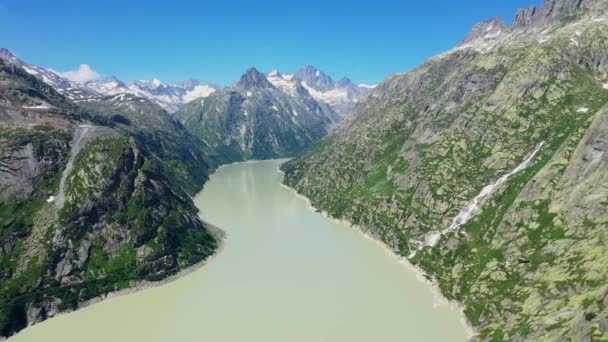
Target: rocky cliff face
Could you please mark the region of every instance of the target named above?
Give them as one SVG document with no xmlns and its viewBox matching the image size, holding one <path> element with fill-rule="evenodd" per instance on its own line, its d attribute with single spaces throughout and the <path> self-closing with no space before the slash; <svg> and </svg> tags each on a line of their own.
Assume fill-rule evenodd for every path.
<svg viewBox="0 0 608 342">
<path fill-rule="evenodd" d="M 528 8 L 520 10 L 517 14 L 514 21 L 514 28 L 522 28 L 534 26 L 540 26 L 550 24 L 562 20 L 569 20 L 579 15 L 584 15 L 586 11 L 607 11 L 598 0 L 547 0 L 538 8 L 532 6 Z M 603 13 L 599 12 L 595 14 L 601 15 Z"/>
<path fill-rule="evenodd" d="M 234 86 L 215 92 L 208 97 L 192 101 L 174 115 L 191 133 L 200 138 L 206 147 L 231 160 L 260 159 L 294 156 L 325 136 L 332 125 L 340 119 L 329 105 L 316 101 L 300 84 L 293 84 L 289 91 L 277 88 L 260 72 L 252 68 L 248 70 Z"/>
<path fill-rule="evenodd" d="M 607 181 L 605 127 L 608 117 L 608 20 L 605 1 L 546 1 L 539 10 L 520 12 L 513 28 L 496 21 L 481 23 L 459 47 L 432 59 L 410 72 L 393 76 L 374 89 L 357 108 L 353 115 L 315 148 L 284 165 L 285 183 L 311 198 L 313 204 L 335 216 L 356 223 L 427 272 L 438 283 L 445 296 L 463 303 L 465 313 L 481 340 L 590 340 L 608 333 L 608 274 L 606 255 Z M 496 182 L 498 187 L 491 193 L 486 186 Z M 487 37 L 487 33 L 498 29 L 496 37 Z M 514 173 L 503 182 L 497 182 L 503 176 Z"/>
<path fill-rule="evenodd" d="M 209 225 L 201 222 L 190 196 L 199 190 L 212 168 L 222 161 L 208 156 L 203 146 L 164 110 L 145 99 L 130 95 L 91 99 L 75 103 L 35 76 L 26 64 L 0 58 L 0 288 L 0 338 L 9 336 L 25 327 L 67 310 L 73 310 L 83 301 L 114 291 L 127 288 L 143 280 L 159 280 L 205 259 L 216 249 L 220 238 Z"/>
</svg>

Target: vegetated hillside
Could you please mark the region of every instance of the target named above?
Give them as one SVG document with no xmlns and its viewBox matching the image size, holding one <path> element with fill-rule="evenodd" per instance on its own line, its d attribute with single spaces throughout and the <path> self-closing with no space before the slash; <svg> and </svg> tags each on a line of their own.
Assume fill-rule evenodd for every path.
<svg viewBox="0 0 608 342">
<path fill-rule="evenodd" d="M 586 1 L 556 0 L 546 2 L 539 8 L 520 11 L 512 27 L 497 19 L 480 23 L 459 47 L 433 58 L 411 72 L 394 75 L 374 89 L 356 108 L 352 117 L 310 151 L 284 165 L 285 183 L 309 197 L 315 206 L 357 224 L 421 268 L 437 282 L 445 296 L 459 301 L 481 340 L 596 340 L 608 332 L 608 217 L 608 5 L 604 0 Z M 453 221 L 483 189 L 519 166 L 527 166 L 507 179 L 494 194 L 482 198 L 471 220 Z"/>
<path fill-rule="evenodd" d="M 41 321 L 62 311 L 76 309 L 81 302 L 109 292 L 129 287 L 142 280 L 159 280 L 204 260 L 217 248 L 220 237 L 214 228 L 202 222 L 190 197 L 201 188 L 209 173 L 220 161 L 206 154 L 198 140 L 190 135 L 163 110 L 145 100 L 131 97 L 89 100 L 87 109 L 67 99 L 50 86 L 25 71 L 19 64 L 0 57 L 0 289 L 0 337 L 9 336 L 28 325 Z"/>
<path fill-rule="evenodd" d="M 262 73 L 251 67 L 234 86 L 216 91 L 207 97 L 190 102 L 174 115 L 191 133 L 201 139 L 206 146 L 233 161 L 252 159 L 263 159 L 294 156 L 325 136 L 333 124 L 340 120 L 339 115 L 327 104 L 316 100 L 299 83 L 294 85 L 293 93 L 287 93 L 277 88 Z"/>
</svg>

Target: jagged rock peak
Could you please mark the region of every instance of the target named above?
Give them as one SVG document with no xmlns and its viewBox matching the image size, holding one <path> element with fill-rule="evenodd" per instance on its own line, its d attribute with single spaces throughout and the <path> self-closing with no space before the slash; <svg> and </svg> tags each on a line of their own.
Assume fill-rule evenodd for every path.
<svg viewBox="0 0 608 342">
<path fill-rule="evenodd" d="M 197 86 L 201 85 L 200 81 L 193 79 L 191 79 L 184 82 L 182 82 L 175 84 L 176 86 L 184 88 L 189 90 L 193 89 Z"/>
<path fill-rule="evenodd" d="M 514 22 L 513 27 L 522 27 L 530 25 L 536 12 L 536 7 L 533 5 L 527 8 L 521 9 L 517 12 Z"/>
<path fill-rule="evenodd" d="M 508 33 L 511 29 L 500 17 L 497 17 L 478 23 L 465 38 L 460 44 L 465 44 L 481 38 L 486 39 L 493 38 L 498 36 L 504 33 Z"/>
<path fill-rule="evenodd" d="M 0 48 L 0 59 L 3 59 L 12 62 L 19 62 L 19 59 L 9 50 L 5 48 Z"/>
<path fill-rule="evenodd" d="M 251 66 L 246 72 L 240 79 L 235 86 L 237 89 L 242 90 L 258 89 L 275 88 L 268 80 L 264 74 L 260 72 L 255 68 Z"/>
<path fill-rule="evenodd" d="M 352 85 L 354 85 L 350 79 L 346 77 L 342 77 L 337 83 L 337 86 L 340 87 L 348 87 Z"/>
<path fill-rule="evenodd" d="M 602 0 L 545 0 L 543 4 L 539 7 L 531 6 L 527 8 L 519 10 L 514 21 L 513 28 L 519 28 L 540 25 L 548 24 L 569 16 L 575 15 L 578 10 L 585 8 L 590 7 L 604 1 Z"/>
<path fill-rule="evenodd" d="M 295 74 L 295 78 L 302 82 L 306 82 L 307 85 L 317 90 L 322 91 L 327 91 L 335 87 L 335 83 L 332 78 L 327 75 L 315 67 L 311 65 L 307 65 Z"/>
<path fill-rule="evenodd" d="M 278 70 L 274 69 L 269 73 L 268 72 L 268 76 L 281 77 L 282 77 L 281 73 Z"/>
</svg>

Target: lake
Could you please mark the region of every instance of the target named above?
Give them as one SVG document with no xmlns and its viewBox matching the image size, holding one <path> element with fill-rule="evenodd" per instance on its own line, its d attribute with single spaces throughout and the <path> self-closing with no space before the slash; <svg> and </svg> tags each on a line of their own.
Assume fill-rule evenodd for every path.
<svg viewBox="0 0 608 342">
<path fill-rule="evenodd" d="M 280 160 L 233 164 L 220 168 L 195 198 L 203 219 L 221 228 L 227 234 L 223 249 L 203 267 L 171 283 L 125 296 L 110 299 L 84 309 L 48 320 L 22 331 L 10 342 L 55 341 L 67 342 L 122 341 L 455 341 L 464 341 L 466 337 L 458 312 L 445 305 L 437 305 L 429 286 L 416 278 L 416 274 L 372 240 L 345 225 L 331 221 L 312 210 L 307 202 L 290 189 L 281 186 Z"/>
</svg>

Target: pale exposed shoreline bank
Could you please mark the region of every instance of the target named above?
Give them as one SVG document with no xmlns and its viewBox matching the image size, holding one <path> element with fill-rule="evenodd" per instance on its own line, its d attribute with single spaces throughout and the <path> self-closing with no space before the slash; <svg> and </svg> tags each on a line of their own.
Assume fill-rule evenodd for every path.
<svg viewBox="0 0 608 342">
<path fill-rule="evenodd" d="M 301 194 L 294 189 L 288 186 L 281 181 L 281 186 L 286 189 L 292 192 L 299 198 L 305 201 L 311 210 L 318 213 L 322 216 L 336 223 L 344 225 L 360 233 L 363 237 L 372 241 L 380 247 L 389 255 L 397 260 L 401 264 L 405 266 L 407 270 L 413 272 L 418 280 L 424 283 L 430 287 L 434 300 L 434 306 L 442 305 L 446 305 L 451 309 L 459 312 L 461 324 L 464 328 L 468 340 L 472 340 L 477 334 L 474 328 L 464 313 L 464 306 L 460 303 L 453 300 L 449 300 L 444 296 L 436 283 L 428 279 L 425 272 L 420 268 L 414 265 L 405 257 L 398 254 L 387 245 L 367 232 L 358 225 L 353 224 L 347 220 L 334 218 L 326 211 L 317 208 L 313 206 L 309 198 Z M 278 167 L 278 172 L 282 175 L 286 174 Z"/>
</svg>

